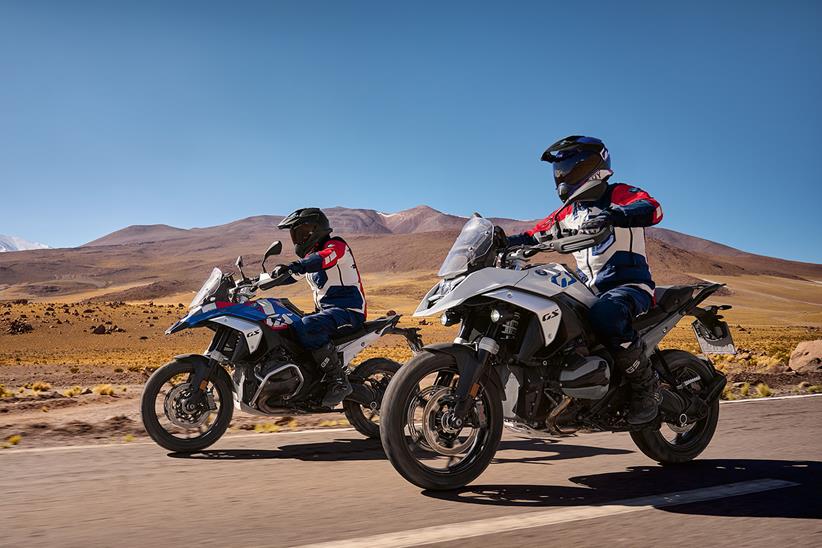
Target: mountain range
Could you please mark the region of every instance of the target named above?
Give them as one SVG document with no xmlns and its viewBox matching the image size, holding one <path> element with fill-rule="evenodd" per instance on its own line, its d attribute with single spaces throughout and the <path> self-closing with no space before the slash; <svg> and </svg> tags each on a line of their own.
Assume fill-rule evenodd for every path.
<svg viewBox="0 0 822 548">
<path fill-rule="evenodd" d="M 243 254 L 247 265 L 253 265 L 273 239 L 282 239 L 286 250 L 278 262 L 292 260 L 287 232 L 276 230 L 276 224 L 284 217 L 276 215 L 260 215 L 218 226 L 186 229 L 165 225 L 136 225 L 127 227 L 75 248 L 34 250 L 0 255 L 0 299 L 24 296 L 43 297 L 93 293 L 101 298 L 128 300 L 152 299 L 196 289 L 213 265 L 230 270 L 237 255 Z M 418 207 L 394 213 L 339 207 L 325 209 L 336 234 L 344 236 L 351 244 L 362 272 L 369 274 L 375 273 L 432 272 L 436 270 L 466 218 L 441 212 L 427 206 Z M 654 227 L 647 229 L 649 260 L 657 283 L 675 283 L 719 276 L 760 275 L 815 282 L 822 280 L 822 265 L 792 261 L 751 254 L 722 244 L 666 229 Z M 511 234 L 534 226 L 535 221 L 494 218 L 494 222 Z"/>
</svg>

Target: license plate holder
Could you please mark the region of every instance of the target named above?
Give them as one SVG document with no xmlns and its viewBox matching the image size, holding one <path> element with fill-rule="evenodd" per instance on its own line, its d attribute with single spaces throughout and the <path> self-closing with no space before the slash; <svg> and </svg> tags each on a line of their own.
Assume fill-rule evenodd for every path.
<svg viewBox="0 0 822 548">
<path fill-rule="evenodd" d="M 702 353 L 707 354 L 735 354 L 737 353 L 730 330 L 726 322 L 718 320 L 714 322 L 710 328 L 698 319 L 691 323 Z"/>
</svg>

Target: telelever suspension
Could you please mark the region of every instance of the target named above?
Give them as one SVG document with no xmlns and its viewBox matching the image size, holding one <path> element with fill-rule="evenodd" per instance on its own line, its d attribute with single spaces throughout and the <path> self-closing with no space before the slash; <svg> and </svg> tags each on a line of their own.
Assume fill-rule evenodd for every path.
<svg viewBox="0 0 822 548">
<path fill-rule="evenodd" d="M 484 337 L 478 342 L 477 349 L 477 362 L 471 371 L 461 372 L 461 375 L 467 374 L 470 382 L 463 382 L 462 377 L 458 384 L 456 392 L 457 402 L 453 416 L 454 426 L 461 427 L 463 420 L 472 406 L 474 398 L 476 397 L 480 388 L 478 382 L 484 372 L 490 358 L 499 352 L 499 345 L 495 340 L 489 337 Z"/>
</svg>

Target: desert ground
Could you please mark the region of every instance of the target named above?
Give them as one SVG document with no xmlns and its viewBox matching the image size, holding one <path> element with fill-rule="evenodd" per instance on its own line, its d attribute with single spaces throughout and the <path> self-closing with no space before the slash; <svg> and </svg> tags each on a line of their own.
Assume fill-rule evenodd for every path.
<svg viewBox="0 0 822 548">
<path fill-rule="evenodd" d="M 138 402 L 142 386 L 152 371 L 177 354 L 201 351 L 208 345 L 210 330 L 192 330 L 165 337 L 164 330 L 185 312 L 191 293 L 178 293 L 153 302 L 120 302 L 96 301 L 94 292 L 57 299 L 0 302 L 0 442 L 6 447 L 57 445 L 71 443 L 127 442 L 145 436 L 139 419 Z M 822 373 L 797 373 L 788 368 L 789 356 L 799 342 L 821 338 L 822 285 L 793 280 L 764 280 L 760 277 L 735 276 L 719 280 L 728 283 L 731 291 L 712 300 L 735 306 L 725 314 L 740 352 L 735 356 L 713 356 L 714 362 L 730 376 L 724 399 L 822 392 Z M 454 338 L 454 328 L 443 328 L 436 318 L 427 322 L 410 317 L 419 299 L 436 277 L 430 272 L 415 272 L 398 275 L 384 273 L 365 277 L 371 319 L 393 310 L 404 315 L 401 325 L 419 327 L 427 344 Z M 236 414 L 230 430 L 270 431 L 346 425 L 341 414 L 262 419 Z M 403 362 L 412 355 L 402 339 L 390 335 L 364 351 L 358 359 L 381 355 Z M 665 346 L 700 352 L 686 318 L 665 340 Z M 307 289 L 300 284 L 268 293 L 288 297 L 305 309 L 312 308 Z"/>
</svg>

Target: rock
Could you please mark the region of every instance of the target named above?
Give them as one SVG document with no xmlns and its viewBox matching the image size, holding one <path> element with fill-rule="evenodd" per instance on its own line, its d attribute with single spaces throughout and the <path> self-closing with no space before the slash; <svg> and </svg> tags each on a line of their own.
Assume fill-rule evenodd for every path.
<svg viewBox="0 0 822 548">
<path fill-rule="evenodd" d="M 92 328 L 91 332 L 92 334 L 99 335 L 107 334 L 107 331 L 105 326 L 103 325 L 99 325 Z"/>
<path fill-rule="evenodd" d="M 799 343 L 790 357 L 789 365 L 791 369 L 799 373 L 805 373 L 822 372 L 822 339 L 818 339 L 813 341 L 804 341 Z"/>
<path fill-rule="evenodd" d="M 12 321 L 9 326 L 7 330 L 8 333 L 14 335 L 18 334 L 22 334 L 30 332 L 34 330 L 33 326 L 29 323 L 19 318 Z"/>
</svg>

